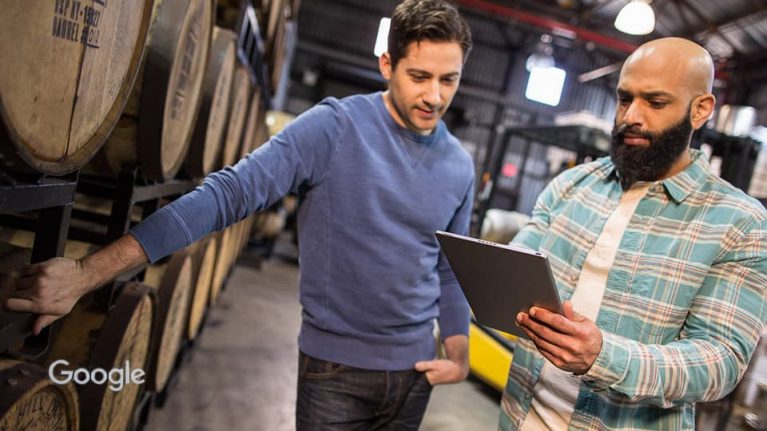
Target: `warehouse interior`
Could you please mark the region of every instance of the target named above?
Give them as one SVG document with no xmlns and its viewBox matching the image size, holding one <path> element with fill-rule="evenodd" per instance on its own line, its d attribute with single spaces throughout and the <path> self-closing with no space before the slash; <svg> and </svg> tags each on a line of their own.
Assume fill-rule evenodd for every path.
<svg viewBox="0 0 767 431">
<path fill-rule="evenodd" d="M 388 85 L 378 68 L 394 0 L 140 0 L 131 8 L 96 0 L 55 0 L 42 5 L 7 4 L 0 26 L 0 272 L 0 429 L 219 430 L 296 430 L 298 335 L 302 325 L 298 232 L 305 189 L 297 190 L 155 262 L 134 267 L 83 296 L 68 314 L 34 336 L 35 314 L 4 309 L 31 265 L 62 256 L 77 263 L 114 242 L 162 208 L 198 188 L 208 176 L 247 157 L 322 100 L 385 91 Z M 617 109 L 616 88 L 625 58 L 647 41 L 672 36 L 695 41 L 713 57 L 716 108 L 707 123 L 693 134 L 690 147 L 704 151 L 713 172 L 767 207 L 767 0 L 450 0 L 470 27 L 473 46 L 463 68 L 457 92 L 442 120 L 471 158 L 475 178 L 468 236 L 507 245 L 526 224 L 543 189 L 564 170 L 608 156 Z M 470 377 L 459 383 L 435 386 L 419 430 L 498 430 L 502 396 L 518 338 L 471 320 L 469 331 Z M 767 338 L 763 334 L 741 383 L 722 399 L 695 405 L 695 430 L 767 430 Z M 147 372 L 146 380 L 114 391 L 92 381 L 59 383 L 51 379 L 53 362 L 64 359 L 71 368 L 107 369 L 131 365 Z"/>
</svg>

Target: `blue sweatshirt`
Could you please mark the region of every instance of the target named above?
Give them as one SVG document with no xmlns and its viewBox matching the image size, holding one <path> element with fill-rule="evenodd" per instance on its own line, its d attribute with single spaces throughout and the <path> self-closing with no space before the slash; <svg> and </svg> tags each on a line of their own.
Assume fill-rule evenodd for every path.
<svg viewBox="0 0 767 431">
<path fill-rule="evenodd" d="M 300 116 L 270 141 L 231 167 L 209 175 L 201 186 L 153 214 L 131 231 L 153 262 L 213 231 L 223 229 L 254 212 L 265 209 L 289 192 L 299 192 L 300 299 L 303 309 L 299 348 L 310 356 L 355 367 L 378 370 L 400 370 L 412 368 L 416 361 L 434 358 L 433 320 L 438 317 L 442 337 L 468 333 L 469 309 L 465 299 L 437 243 L 434 233 L 438 229 L 464 234 L 468 231 L 472 201 L 474 177 L 472 160 L 441 121 L 432 135 L 421 136 L 397 125 L 386 108 L 381 92 L 341 99 L 328 98 Z"/>
</svg>

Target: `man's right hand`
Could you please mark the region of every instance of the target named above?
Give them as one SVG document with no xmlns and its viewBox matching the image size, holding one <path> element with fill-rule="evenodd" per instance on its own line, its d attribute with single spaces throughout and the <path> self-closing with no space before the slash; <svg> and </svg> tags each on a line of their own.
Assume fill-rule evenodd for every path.
<svg viewBox="0 0 767 431">
<path fill-rule="evenodd" d="M 69 313 L 80 298 L 87 293 L 115 278 L 120 274 L 146 262 L 147 257 L 142 247 L 132 235 L 127 234 L 116 241 L 99 251 L 80 260 L 73 260 L 65 258 L 54 258 L 47 261 L 25 267 L 21 273 L 21 277 L 16 284 L 16 289 L 5 303 L 6 308 L 13 311 L 36 313 L 40 315 L 34 323 L 33 331 L 36 336 L 41 330 L 59 318 Z"/>
<path fill-rule="evenodd" d="M 16 289 L 5 304 L 7 309 L 20 312 L 32 312 L 40 315 L 35 321 L 33 331 L 36 336 L 42 329 L 59 318 L 69 313 L 81 296 L 88 291 L 89 279 L 86 275 L 82 262 L 64 258 L 54 258 L 47 261 L 25 267 L 21 272 L 21 277 L 16 284 Z"/>
</svg>

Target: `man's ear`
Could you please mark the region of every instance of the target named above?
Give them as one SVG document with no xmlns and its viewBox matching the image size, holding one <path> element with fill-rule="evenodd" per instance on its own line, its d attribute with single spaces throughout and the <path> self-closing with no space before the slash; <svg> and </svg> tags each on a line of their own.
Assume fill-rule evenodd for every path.
<svg viewBox="0 0 767 431">
<path fill-rule="evenodd" d="M 695 97 L 691 106 L 690 118 L 693 128 L 696 130 L 703 126 L 712 115 L 715 104 L 715 98 L 711 93 Z"/>
<path fill-rule="evenodd" d="M 388 81 L 390 80 L 393 72 L 392 67 L 390 55 L 387 51 L 379 57 L 379 69 L 383 77 Z"/>
</svg>

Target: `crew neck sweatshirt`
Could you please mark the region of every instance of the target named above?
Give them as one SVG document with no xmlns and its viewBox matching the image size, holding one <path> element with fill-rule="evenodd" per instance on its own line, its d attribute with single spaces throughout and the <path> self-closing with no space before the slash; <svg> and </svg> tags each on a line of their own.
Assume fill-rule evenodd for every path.
<svg viewBox="0 0 767 431">
<path fill-rule="evenodd" d="M 299 194 L 300 301 L 303 308 L 299 347 L 307 355 L 355 367 L 378 370 L 400 370 L 412 368 L 416 361 L 434 358 L 433 321 L 438 318 L 442 337 L 468 333 L 469 308 L 433 234 L 439 229 L 466 235 L 470 219 L 474 179 L 472 159 L 441 120 L 431 135 L 420 135 L 397 125 L 384 105 L 382 92 L 340 99 L 326 98 L 237 164 L 208 176 L 197 189 L 164 207 L 131 230 L 153 262 L 213 231 L 219 230 L 269 206 L 291 191 Z"/>
</svg>

